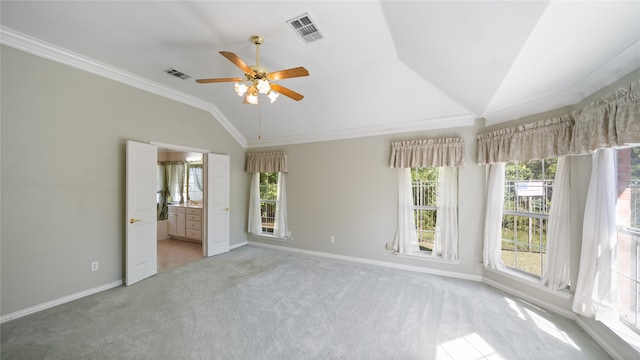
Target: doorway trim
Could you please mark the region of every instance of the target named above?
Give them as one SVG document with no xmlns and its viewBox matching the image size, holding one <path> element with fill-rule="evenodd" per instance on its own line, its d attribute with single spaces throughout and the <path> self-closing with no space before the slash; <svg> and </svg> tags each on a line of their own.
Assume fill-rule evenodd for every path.
<svg viewBox="0 0 640 360">
<path fill-rule="evenodd" d="M 190 152 L 207 153 L 211 152 L 207 149 L 204 149 L 184 146 L 172 144 L 162 143 L 154 141 L 150 141 L 149 144 L 154 145 L 159 149 L 166 149 L 179 151 Z"/>
<path fill-rule="evenodd" d="M 211 152 L 207 149 L 198 148 L 174 144 L 164 143 L 150 140 L 148 144 L 156 146 L 157 150 L 163 149 L 181 152 L 194 153 L 198 153 L 202 154 L 203 166 L 205 161 L 205 155 Z M 205 206 L 204 201 L 204 196 L 206 192 L 203 192 L 203 206 L 202 221 L 203 225 L 202 238 L 201 249 L 203 257 L 207 257 L 207 249 L 208 247 L 206 243 L 208 239 L 208 227 L 207 220 L 208 206 Z M 203 180 L 203 184 L 205 184 Z"/>
</svg>

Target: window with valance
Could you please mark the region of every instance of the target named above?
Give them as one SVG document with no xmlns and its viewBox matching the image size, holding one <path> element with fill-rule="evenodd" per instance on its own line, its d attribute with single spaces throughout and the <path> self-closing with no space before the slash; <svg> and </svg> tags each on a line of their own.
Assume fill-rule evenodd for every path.
<svg viewBox="0 0 640 360">
<path fill-rule="evenodd" d="M 248 220 L 248 233 L 255 235 L 266 235 L 281 238 L 286 238 L 288 233 L 286 202 L 285 174 L 287 170 L 287 154 L 283 152 L 265 152 L 261 153 L 247 153 L 246 171 L 252 174 L 250 192 L 250 198 Z"/>
<path fill-rule="evenodd" d="M 430 251 L 432 256 L 440 256 L 446 260 L 458 260 L 458 216 L 457 212 L 458 192 L 458 167 L 464 165 L 464 141 L 459 138 L 442 138 L 435 139 L 392 142 L 390 167 L 398 169 L 398 229 L 393 247 L 396 252 L 402 254 L 418 254 L 422 251 Z"/>
<path fill-rule="evenodd" d="M 542 281 L 552 289 L 562 289 L 569 282 L 569 252 L 570 166 L 567 156 L 588 155 L 592 157 L 592 167 L 584 213 L 582 235 L 582 249 L 573 305 L 573 311 L 584 316 L 594 317 L 605 322 L 617 319 L 620 308 L 618 301 L 622 295 L 623 313 L 627 317 L 640 317 L 639 309 L 633 300 L 626 301 L 623 294 L 637 294 L 640 288 L 638 273 L 633 277 L 624 264 L 640 262 L 640 252 L 636 251 L 640 244 L 640 228 L 634 230 L 630 220 L 621 222 L 617 214 L 640 213 L 640 207 L 630 208 L 635 202 L 627 198 L 635 193 L 631 186 L 633 175 L 629 169 L 629 164 L 640 163 L 640 157 L 626 156 L 640 153 L 637 149 L 625 150 L 624 165 L 616 154 L 619 150 L 640 143 L 640 80 L 636 80 L 628 86 L 620 88 L 571 113 L 560 117 L 478 135 L 477 141 L 478 164 L 489 164 L 488 192 L 485 225 L 484 264 L 488 266 L 497 268 L 495 253 L 500 247 L 501 235 L 499 231 L 493 231 L 493 224 L 501 222 L 492 213 L 503 204 L 498 197 L 501 191 L 491 191 L 495 186 L 494 167 L 502 167 L 502 174 L 506 162 L 559 157 L 549 218 L 547 242 L 547 270 Z M 626 284 L 629 288 L 618 289 L 618 284 Z M 620 241 L 620 232 L 627 237 Z M 625 175 L 621 177 L 621 171 L 626 171 Z M 621 178 L 625 183 L 620 185 Z M 627 260 L 621 262 L 620 257 Z"/>
</svg>

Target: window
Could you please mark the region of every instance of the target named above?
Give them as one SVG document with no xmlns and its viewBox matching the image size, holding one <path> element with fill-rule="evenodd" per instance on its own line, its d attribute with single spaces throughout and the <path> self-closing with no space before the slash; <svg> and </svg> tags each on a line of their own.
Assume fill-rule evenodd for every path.
<svg viewBox="0 0 640 360">
<path fill-rule="evenodd" d="M 418 243 L 420 250 L 433 251 L 435 238 L 437 214 L 438 172 L 438 168 L 411 168 L 411 174 L 414 214 Z"/>
<path fill-rule="evenodd" d="M 287 152 L 269 152 L 265 153 L 247 153 L 247 172 L 252 174 L 251 181 L 247 222 L 249 234 L 258 235 L 265 234 L 276 238 L 285 240 L 290 237 L 287 223 L 285 174 L 287 170 Z"/>
<path fill-rule="evenodd" d="M 278 182 L 279 172 L 259 172 L 260 180 L 259 179 L 260 188 L 260 206 L 262 229 L 262 233 L 272 234 L 274 233 L 274 229 L 276 217 L 276 210 L 278 206 Z"/>
<path fill-rule="evenodd" d="M 616 218 L 617 232 L 617 245 L 618 289 L 621 301 L 620 318 L 629 325 L 640 330 L 640 284 L 639 280 L 640 266 L 640 176 L 640 147 L 616 149 L 617 187 Z"/>
<path fill-rule="evenodd" d="M 546 234 L 554 180 L 556 171 L 557 159 L 536 160 L 508 162 L 505 166 L 504 205 L 502 220 L 502 243 L 501 258 L 506 266 L 542 278 L 543 265 L 546 260 Z"/>
</svg>

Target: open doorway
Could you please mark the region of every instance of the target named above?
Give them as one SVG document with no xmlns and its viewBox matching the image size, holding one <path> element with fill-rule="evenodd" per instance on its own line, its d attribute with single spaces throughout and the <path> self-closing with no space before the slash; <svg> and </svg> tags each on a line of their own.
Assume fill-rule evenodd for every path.
<svg viewBox="0 0 640 360">
<path fill-rule="evenodd" d="M 203 257 L 204 223 L 205 214 L 204 209 L 204 201 L 205 186 L 203 170 L 203 154 L 198 152 L 176 150 L 164 148 L 158 148 L 158 156 L 157 227 L 157 263 L 158 271 L 162 271 L 197 260 Z"/>
<path fill-rule="evenodd" d="M 157 182 L 158 172 L 157 165 L 158 149 L 167 149 L 185 152 L 199 152 L 203 161 L 202 179 L 203 199 L 200 211 L 201 229 L 201 246 L 202 256 L 207 258 L 228 252 L 230 248 L 229 214 L 230 208 L 230 155 L 211 153 L 207 151 L 174 145 L 151 142 L 147 144 L 134 141 L 127 141 L 126 148 L 126 211 L 127 215 L 125 249 L 125 285 L 130 286 L 157 273 L 157 244 L 158 186 Z M 193 212 L 185 210 L 185 228 L 187 227 L 186 215 Z"/>
</svg>

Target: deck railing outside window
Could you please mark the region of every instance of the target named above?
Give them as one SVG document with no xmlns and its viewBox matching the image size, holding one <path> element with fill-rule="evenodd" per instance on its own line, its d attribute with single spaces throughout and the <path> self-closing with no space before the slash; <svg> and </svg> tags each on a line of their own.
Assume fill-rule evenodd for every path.
<svg viewBox="0 0 640 360">
<path fill-rule="evenodd" d="M 274 233 L 274 228 L 275 218 L 277 202 L 277 183 L 272 183 L 264 184 L 264 183 L 260 185 L 261 203 L 260 201 L 261 209 L 262 231 L 265 233 Z"/>
<path fill-rule="evenodd" d="M 430 181 L 420 181 L 412 182 L 413 198 L 414 202 L 414 214 L 420 250 L 425 250 L 432 251 L 433 245 L 435 234 L 436 216 L 437 186 L 437 179 Z"/>
<path fill-rule="evenodd" d="M 515 180 L 506 180 L 504 191 L 505 191 L 502 230 L 502 258 L 506 266 L 540 277 L 542 276 L 543 265 L 546 260 L 546 236 L 550 203 L 554 180 L 535 180 L 531 181 Z"/>
</svg>

